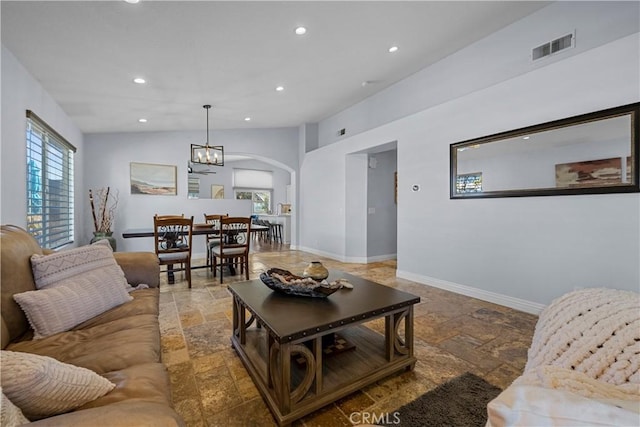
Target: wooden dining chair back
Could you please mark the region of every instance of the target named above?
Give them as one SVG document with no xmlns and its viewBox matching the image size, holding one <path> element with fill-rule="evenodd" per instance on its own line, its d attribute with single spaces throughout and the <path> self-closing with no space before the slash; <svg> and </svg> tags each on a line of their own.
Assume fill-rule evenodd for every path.
<svg viewBox="0 0 640 427">
<path fill-rule="evenodd" d="M 220 283 L 223 283 L 223 270 L 226 264 L 230 269 L 239 268 L 241 273 L 245 272 L 245 279 L 249 280 L 249 255 L 251 228 L 251 217 L 222 217 L 220 220 L 220 234 L 217 236 L 219 240 L 219 244 L 211 248 L 212 256 L 212 266 L 214 277 L 216 276 L 218 268 L 220 271 Z"/>
<path fill-rule="evenodd" d="M 181 215 L 176 214 L 158 215 L 156 213 L 155 217 L 156 217 L 159 219 L 163 219 L 180 218 L 184 218 L 184 214 L 179 214 Z"/>
<path fill-rule="evenodd" d="M 223 217 L 228 217 L 228 214 L 224 215 L 220 214 L 204 214 L 204 219 L 206 224 L 210 225 L 215 232 L 210 234 L 206 234 L 206 249 L 207 257 L 206 264 L 213 272 L 211 257 L 212 259 L 211 248 L 219 245 L 219 241 L 220 219 Z"/>
<path fill-rule="evenodd" d="M 167 272 L 170 279 L 170 284 L 173 276 L 173 272 L 183 270 L 185 273 L 189 288 L 191 288 L 191 265 L 193 216 L 185 219 L 183 216 L 160 216 L 156 215 L 154 218 L 154 228 L 155 250 L 159 260 L 160 265 L 168 265 Z M 182 267 L 178 270 L 174 269 L 174 264 L 180 264 Z"/>
</svg>

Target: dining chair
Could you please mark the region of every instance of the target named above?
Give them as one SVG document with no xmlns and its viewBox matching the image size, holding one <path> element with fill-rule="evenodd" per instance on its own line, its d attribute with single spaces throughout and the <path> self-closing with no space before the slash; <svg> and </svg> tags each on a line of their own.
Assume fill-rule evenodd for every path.
<svg viewBox="0 0 640 427">
<path fill-rule="evenodd" d="M 173 283 L 173 273 L 176 271 L 184 271 L 190 289 L 191 287 L 191 264 L 192 240 L 193 216 L 186 218 L 182 216 L 160 216 L 156 215 L 154 218 L 154 227 L 155 249 L 160 265 L 167 265 L 167 273 L 169 283 Z M 177 270 L 172 267 L 176 264 L 180 264 L 181 268 Z"/>
<path fill-rule="evenodd" d="M 219 230 L 214 233 L 206 235 L 206 251 L 207 255 L 206 264 L 213 272 L 212 261 L 211 248 L 219 245 L 220 239 L 219 240 L 220 220 L 223 217 L 228 217 L 228 214 L 224 215 L 218 214 L 204 214 L 204 219 L 206 224 L 211 225 L 213 230 Z"/>
<path fill-rule="evenodd" d="M 249 255 L 251 228 L 251 219 L 248 217 L 222 217 L 220 220 L 220 232 L 218 236 L 219 244 L 211 248 L 212 256 L 212 266 L 214 278 L 216 276 L 218 267 L 220 271 L 220 283 L 223 284 L 223 270 L 226 263 L 232 270 L 234 266 L 240 268 L 240 274 L 244 271 L 246 280 L 249 280 Z"/>
<path fill-rule="evenodd" d="M 155 216 L 159 218 L 160 219 L 180 218 L 184 218 L 184 213 L 182 214 L 170 214 L 160 215 L 156 214 Z M 185 265 L 181 264 L 181 268 L 184 268 L 184 266 Z"/>
</svg>

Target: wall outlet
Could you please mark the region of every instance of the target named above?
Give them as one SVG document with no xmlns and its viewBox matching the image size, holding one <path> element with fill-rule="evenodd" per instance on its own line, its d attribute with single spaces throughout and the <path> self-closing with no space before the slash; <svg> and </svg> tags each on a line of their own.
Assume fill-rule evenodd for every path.
<svg viewBox="0 0 640 427">
<path fill-rule="evenodd" d="M 368 214 L 375 214 L 375 208 L 371 207 L 369 207 L 368 210 Z"/>
</svg>

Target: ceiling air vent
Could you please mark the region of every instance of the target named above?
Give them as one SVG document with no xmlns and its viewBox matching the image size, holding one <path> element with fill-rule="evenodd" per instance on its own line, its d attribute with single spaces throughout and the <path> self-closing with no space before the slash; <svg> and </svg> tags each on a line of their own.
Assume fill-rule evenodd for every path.
<svg viewBox="0 0 640 427">
<path fill-rule="evenodd" d="M 566 49 L 571 48 L 575 46 L 575 33 L 571 33 L 543 44 L 539 46 L 532 49 L 532 60 L 535 61 L 553 54 L 557 53 Z"/>
</svg>

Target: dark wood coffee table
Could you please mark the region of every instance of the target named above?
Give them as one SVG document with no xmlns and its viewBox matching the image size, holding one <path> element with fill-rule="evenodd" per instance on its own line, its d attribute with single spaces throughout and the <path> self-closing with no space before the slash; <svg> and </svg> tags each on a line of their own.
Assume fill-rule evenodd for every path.
<svg viewBox="0 0 640 427">
<path fill-rule="evenodd" d="M 232 346 L 236 350 L 279 425 L 285 425 L 399 370 L 413 368 L 416 361 L 413 352 L 413 305 L 421 300 L 417 296 L 338 271 L 330 271 L 329 281 L 344 277 L 354 285 L 353 289 L 342 289 L 326 298 L 310 298 L 286 295 L 272 291 L 259 280 L 230 284 L 228 288 L 233 296 L 233 323 Z M 329 357 L 323 357 L 322 337 L 337 332 L 351 344 L 356 349 Z M 362 324 L 384 316 L 384 336 Z"/>
</svg>

